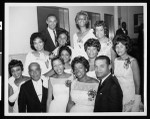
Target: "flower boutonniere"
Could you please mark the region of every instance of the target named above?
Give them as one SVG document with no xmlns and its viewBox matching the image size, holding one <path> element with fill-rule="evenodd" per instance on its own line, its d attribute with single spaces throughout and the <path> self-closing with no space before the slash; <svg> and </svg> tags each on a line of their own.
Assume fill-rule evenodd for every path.
<svg viewBox="0 0 150 119">
<path fill-rule="evenodd" d="M 97 93 L 95 90 L 91 89 L 88 91 L 88 97 L 89 95 L 88 100 L 90 101 L 94 100 L 95 97 Z"/>
<path fill-rule="evenodd" d="M 71 80 L 67 80 L 66 79 L 65 84 L 67 87 L 71 87 L 72 80 L 71 82 Z"/>
<path fill-rule="evenodd" d="M 131 63 L 129 56 L 126 60 L 125 58 L 124 67 L 126 69 L 128 69 L 130 64 L 131 64 Z"/>
</svg>

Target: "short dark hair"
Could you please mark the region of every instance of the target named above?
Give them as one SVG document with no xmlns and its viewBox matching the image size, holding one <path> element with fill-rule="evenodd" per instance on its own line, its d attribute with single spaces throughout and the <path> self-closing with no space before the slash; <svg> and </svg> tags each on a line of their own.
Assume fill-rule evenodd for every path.
<svg viewBox="0 0 150 119">
<path fill-rule="evenodd" d="M 77 56 L 79 57 L 76 57 L 72 60 L 71 65 L 73 72 L 74 70 L 74 68 L 75 64 L 79 63 L 83 64 L 84 68 L 85 67 L 87 73 L 89 71 L 89 67 L 90 67 L 88 60 L 82 56 Z"/>
<path fill-rule="evenodd" d="M 62 51 L 66 50 L 69 54 L 71 57 L 72 53 L 71 49 L 67 46 L 61 46 L 58 53 L 59 57 L 61 57 L 61 55 Z"/>
<path fill-rule="evenodd" d="M 11 77 L 12 75 L 11 70 L 12 68 L 20 66 L 22 71 L 23 71 L 23 65 L 21 61 L 20 60 L 12 59 L 9 63 L 9 73 Z"/>
<path fill-rule="evenodd" d="M 57 55 L 55 57 L 51 59 L 51 63 L 52 69 L 54 69 L 53 64 L 54 61 L 56 60 L 60 60 L 64 66 L 64 64 L 65 64 L 63 59 Z"/>
<path fill-rule="evenodd" d="M 88 12 L 83 11 L 79 11 L 81 12 L 78 12 L 75 18 L 76 27 L 80 30 L 80 28 L 78 24 L 77 25 L 78 18 L 80 15 L 84 15 L 85 16 L 87 21 L 85 25 L 87 29 L 88 27 L 89 29 L 89 17 L 87 13 Z"/>
<path fill-rule="evenodd" d="M 113 49 L 116 51 L 115 49 L 117 44 L 120 42 L 125 45 L 126 49 L 127 49 L 127 53 L 129 53 L 132 49 L 131 40 L 129 36 L 122 34 L 120 35 L 116 35 L 113 40 Z"/>
<path fill-rule="evenodd" d="M 97 21 L 96 21 L 94 25 L 94 33 L 96 36 L 96 27 L 102 26 L 104 30 L 104 33 L 106 37 L 109 37 L 109 34 L 107 26 L 105 22 L 101 20 Z"/>
<path fill-rule="evenodd" d="M 105 55 L 102 55 L 98 56 L 95 60 L 95 61 L 98 60 L 106 60 L 107 65 L 110 65 L 111 62 L 109 57 Z"/>
<path fill-rule="evenodd" d="M 57 16 L 57 15 L 51 13 L 47 15 L 46 20 L 46 22 L 48 18 L 52 16 L 56 18 L 57 22 L 56 26 L 58 29 L 59 25 L 59 21 L 57 20 L 59 20 Z"/>
<path fill-rule="evenodd" d="M 52 16 L 56 18 L 56 20 L 58 20 L 56 15 L 51 13 L 47 15 L 46 20 L 50 17 Z"/>
<path fill-rule="evenodd" d="M 34 41 L 36 38 L 40 38 L 44 43 L 45 45 L 45 39 L 41 32 L 36 32 L 32 34 L 30 38 L 30 45 L 32 50 L 36 51 L 35 47 L 34 46 Z"/>
<path fill-rule="evenodd" d="M 70 45 L 70 36 L 68 31 L 64 29 L 61 28 L 58 32 L 57 39 L 57 43 L 58 41 L 58 39 L 61 34 L 65 34 L 67 36 L 67 40 L 66 43 L 67 41 L 66 45 Z"/>
<path fill-rule="evenodd" d="M 98 40 L 98 39 L 91 38 L 89 39 L 85 42 L 84 46 L 85 52 L 87 49 L 87 47 L 96 47 L 98 52 L 100 51 L 101 47 L 101 45 L 99 41 Z"/>
</svg>

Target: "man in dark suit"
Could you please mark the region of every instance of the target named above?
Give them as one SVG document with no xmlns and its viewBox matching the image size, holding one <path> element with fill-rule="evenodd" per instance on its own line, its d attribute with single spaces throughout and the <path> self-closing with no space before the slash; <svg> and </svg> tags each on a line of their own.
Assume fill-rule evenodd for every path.
<svg viewBox="0 0 150 119">
<path fill-rule="evenodd" d="M 128 35 L 128 31 L 126 29 L 126 22 L 122 22 L 122 27 L 120 28 L 116 31 L 116 35 L 122 35 L 123 34 L 124 35 Z"/>
<path fill-rule="evenodd" d="M 59 31 L 63 30 L 63 29 L 58 27 L 58 22 L 56 16 L 54 14 L 50 14 L 47 16 L 46 23 L 48 27 L 44 30 L 43 29 L 42 33 L 45 38 L 45 42 L 44 49 L 50 52 L 51 52 L 58 46 L 57 37 Z"/>
<path fill-rule="evenodd" d="M 46 112 L 46 107 L 47 97 L 48 89 L 43 86 L 43 81 L 45 81 L 41 79 L 41 72 L 40 65 L 38 63 L 34 62 L 29 65 L 29 74 L 31 78 L 32 79 L 26 82 L 21 86 L 19 95 L 18 100 L 19 113 L 20 112 Z"/>
<path fill-rule="evenodd" d="M 95 101 L 94 112 L 121 112 L 122 110 L 122 100 L 123 96 L 121 88 L 116 77 L 111 74 L 110 69 L 111 69 L 110 60 L 107 56 L 100 56 L 95 59 L 95 72 L 97 77 L 100 81 L 99 86 L 97 91 L 97 95 Z"/>
</svg>

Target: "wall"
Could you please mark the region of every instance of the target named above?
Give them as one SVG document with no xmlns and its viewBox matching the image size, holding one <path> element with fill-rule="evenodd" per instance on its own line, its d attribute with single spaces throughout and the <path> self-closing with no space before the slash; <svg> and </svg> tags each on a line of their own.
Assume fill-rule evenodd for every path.
<svg viewBox="0 0 150 119">
<path fill-rule="evenodd" d="M 37 14 L 36 7 L 24 6 L 18 7 L 20 6 L 16 6 L 14 7 L 10 7 L 9 12 L 9 17 L 8 21 L 9 25 L 9 35 L 8 39 L 9 43 L 9 54 L 19 54 L 26 53 L 30 51 L 30 37 L 33 32 L 37 32 L 38 31 L 37 20 Z"/>
<path fill-rule="evenodd" d="M 30 42 L 29 44 L 31 34 L 34 32 L 38 31 L 37 20 L 37 11 L 36 6 L 24 6 L 18 7 L 20 6 L 13 6 L 15 7 L 10 7 L 9 12 L 9 40 L 8 38 L 9 46 L 9 54 L 13 55 L 16 54 L 24 54 L 30 51 L 31 51 L 30 46 Z M 101 14 L 101 18 L 103 21 L 104 17 L 104 13 L 110 14 L 113 15 L 114 13 L 113 6 L 105 7 L 107 6 L 93 6 L 63 6 L 64 8 L 68 8 L 69 10 L 69 17 L 70 27 L 71 43 L 73 46 L 72 42 L 72 38 L 73 34 L 77 31 L 75 24 L 75 20 L 76 13 L 82 10 L 99 13 Z M 57 7 L 63 7 L 61 6 L 57 5 L 59 6 Z"/>
<path fill-rule="evenodd" d="M 114 15 L 114 7 L 112 6 L 62 6 L 69 9 L 69 15 L 70 29 L 70 34 L 72 39 L 73 34 L 78 31 L 77 30 L 75 23 L 75 17 L 78 12 L 82 10 L 91 12 L 100 13 L 101 20 L 104 20 L 104 13 L 105 13 L 109 14 Z M 73 44 L 72 41 L 71 39 L 71 43 Z"/>
<path fill-rule="evenodd" d="M 122 17 L 121 21 L 125 21 L 127 23 L 128 35 L 132 38 L 137 38 L 138 37 L 138 33 L 134 33 L 134 19 L 133 18 L 134 14 L 138 14 L 143 13 L 143 6 L 121 6 L 121 17 Z"/>
</svg>

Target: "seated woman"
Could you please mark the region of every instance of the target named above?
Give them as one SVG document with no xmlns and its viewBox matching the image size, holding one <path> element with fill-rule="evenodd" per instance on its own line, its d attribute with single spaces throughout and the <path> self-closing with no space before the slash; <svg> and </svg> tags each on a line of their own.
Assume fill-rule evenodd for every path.
<svg viewBox="0 0 150 119">
<path fill-rule="evenodd" d="M 58 55 L 60 57 L 64 60 L 65 66 L 64 64 L 65 70 L 65 72 L 68 73 L 72 73 L 71 65 L 70 61 L 71 61 L 72 52 L 70 48 L 67 46 L 63 46 L 61 47 L 60 47 Z"/>
<path fill-rule="evenodd" d="M 87 53 L 90 67 L 89 70 L 89 72 L 87 72 L 87 75 L 97 79 L 95 72 L 94 63 L 94 62 L 101 48 L 100 42 L 96 39 L 92 38 L 91 38 L 87 40 L 84 45 L 85 52 Z"/>
<path fill-rule="evenodd" d="M 68 73 L 64 72 L 64 61 L 60 58 L 57 56 L 53 58 L 51 62 L 52 62 L 52 67 L 55 72 L 55 74 L 51 77 L 50 77 L 48 85 L 48 91 L 47 108 L 47 112 L 53 113 L 51 112 L 57 113 L 61 113 L 66 112 L 66 109 L 69 97 L 69 88 L 66 84 L 68 80 L 72 80 L 73 79 L 73 75 Z M 52 94 L 54 98 L 52 100 Z"/>
<path fill-rule="evenodd" d="M 95 99 L 97 89 L 99 84 L 98 80 L 95 79 L 91 77 L 87 76 L 87 72 L 89 71 L 89 64 L 87 60 L 84 57 L 80 56 L 74 58 L 71 64 L 71 66 L 73 70 L 73 72 L 76 78 L 76 80 L 73 80 L 71 84 L 71 88 L 69 102 L 68 101 L 67 111 L 70 112 L 81 112 L 79 113 L 86 112 L 93 112 Z"/>
<path fill-rule="evenodd" d="M 44 74 L 48 72 L 52 67 L 51 68 L 51 63 L 49 59 L 49 52 L 44 50 L 44 46 L 45 42 L 44 38 L 41 33 L 37 32 L 35 33 L 33 33 L 30 38 L 30 43 L 31 49 L 34 51 L 29 52 L 26 57 L 25 62 L 23 75 L 28 76 L 29 76 L 28 71 L 28 67 L 31 62 L 38 62 L 36 63 L 40 64 L 41 70 L 42 70 L 42 74 Z"/>
<path fill-rule="evenodd" d="M 21 61 L 20 60 L 16 60 L 14 59 L 10 61 L 9 64 L 9 71 L 10 77 L 8 82 L 9 84 L 9 99 L 8 97 L 9 103 L 9 112 L 13 112 L 15 113 L 19 112 L 18 109 L 18 97 L 20 90 L 21 85 L 26 81 L 29 80 L 29 77 L 23 76 L 22 73 L 23 69 L 23 65 Z"/>
</svg>

